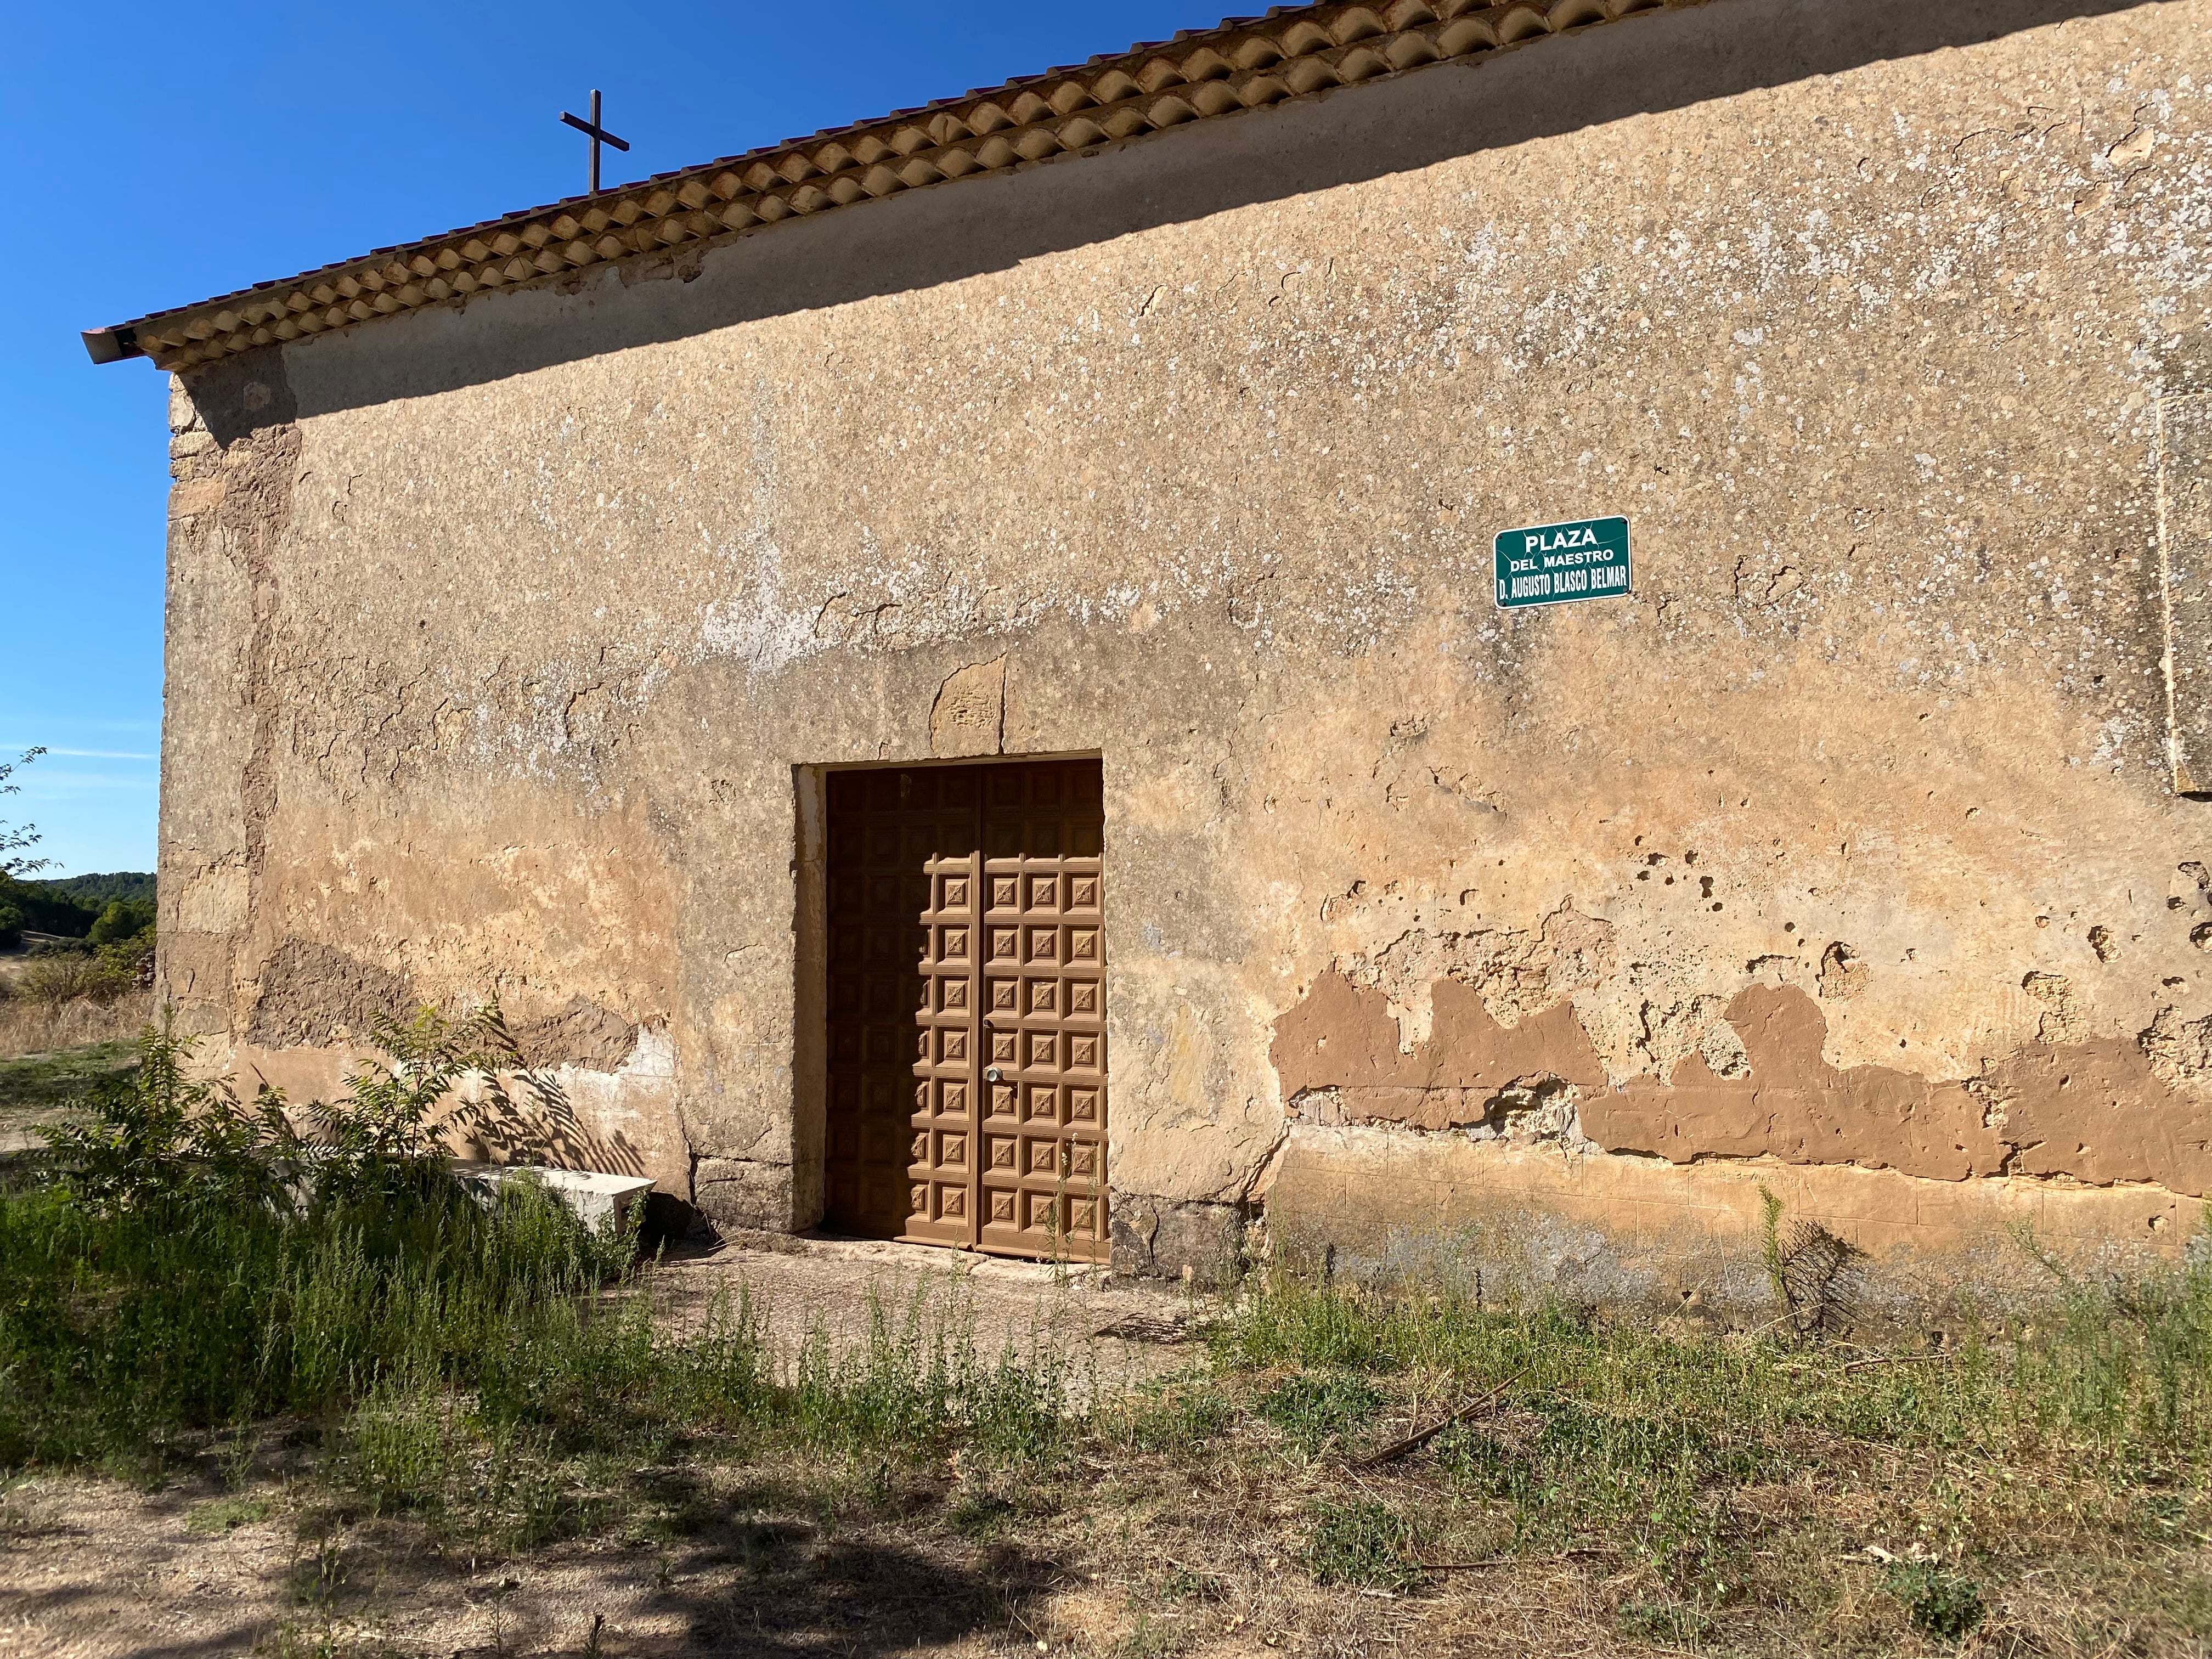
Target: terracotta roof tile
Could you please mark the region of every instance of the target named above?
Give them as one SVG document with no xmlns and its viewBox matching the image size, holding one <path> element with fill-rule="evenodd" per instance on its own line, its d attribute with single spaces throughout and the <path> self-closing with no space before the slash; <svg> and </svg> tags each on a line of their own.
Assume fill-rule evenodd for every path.
<svg viewBox="0 0 2212 1659">
<path fill-rule="evenodd" d="M 1358 0 L 1272 9 L 1264 17 L 1243 17 L 949 99 L 487 221 L 85 334 L 95 362 L 143 355 L 166 370 L 183 370 L 262 345 L 343 327 L 479 291 L 541 282 L 583 267 L 746 233 L 784 220 L 977 174 L 1003 172 L 1164 130 L 1647 12 L 1704 3 L 1700 0 Z"/>
</svg>

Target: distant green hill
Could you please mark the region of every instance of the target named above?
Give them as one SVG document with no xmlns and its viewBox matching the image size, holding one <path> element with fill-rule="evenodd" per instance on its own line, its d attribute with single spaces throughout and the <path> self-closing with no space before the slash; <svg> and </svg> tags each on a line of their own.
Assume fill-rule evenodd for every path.
<svg viewBox="0 0 2212 1659">
<path fill-rule="evenodd" d="M 24 929 L 76 938 L 84 938 L 109 905 L 118 900 L 143 907 L 149 920 L 155 895 L 155 876 L 143 872 L 110 872 L 50 879 L 24 879 L 0 875 L 0 948 L 14 949 Z"/>
<path fill-rule="evenodd" d="M 95 917 L 114 900 L 154 902 L 157 880 L 154 873 L 125 872 L 81 875 L 70 878 L 26 880 L 21 884 L 58 898 L 68 899 L 89 910 Z"/>
</svg>

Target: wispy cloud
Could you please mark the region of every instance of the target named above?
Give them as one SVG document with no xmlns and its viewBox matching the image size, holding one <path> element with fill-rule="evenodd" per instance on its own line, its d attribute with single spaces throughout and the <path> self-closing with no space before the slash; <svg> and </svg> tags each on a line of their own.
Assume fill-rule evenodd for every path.
<svg viewBox="0 0 2212 1659">
<path fill-rule="evenodd" d="M 19 800 L 33 810 L 40 800 L 66 798 L 88 790 L 150 790 L 155 787 L 155 779 L 143 775 L 125 775 L 79 771 L 49 771 L 34 778 L 26 774 Z"/>
<path fill-rule="evenodd" d="M 160 757 L 153 753 L 97 750 L 49 745 L 36 745 L 0 740 L 0 753 L 14 750 L 24 750 L 33 747 L 44 747 L 46 753 L 56 757 L 137 761 L 154 761 Z"/>
</svg>

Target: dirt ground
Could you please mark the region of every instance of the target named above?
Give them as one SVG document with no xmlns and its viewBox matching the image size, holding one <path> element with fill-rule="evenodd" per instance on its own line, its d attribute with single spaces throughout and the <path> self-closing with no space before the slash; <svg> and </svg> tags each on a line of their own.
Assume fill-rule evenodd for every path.
<svg viewBox="0 0 2212 1659">
<path fill-rule="evenodd" d="M 109 1484 L 28 1483 L 8 1495 L 0 1567 L 0 1655 L 107 1656 L 276 1654 L 750 1656 L 756 1659 L 1031 1658 L 1041 1654 L 1148 1656 L 1170 1651 L 1216 1659 L 1302 1652 L 1341 1659 L 1390 1654 L 1608 1654 L 1624 1651 L 1590 1577 L 1570 1564 L 1539 1562 L 1406 1597 L 1369 1589 L 1317 1595 L 1264 1536 L 1190 1538 L 1136 1511 L 1104 1523 L 952 1534 L 890 1522 L 856 1526 L 748 1516 L 749 1500 L 775 1498 L 731 1486 L 729 1526 L 673 1546 L 598 1542 L 552 1548 L 520 1561 L 479 1562 L 441 1553 L 405 1523 L 360 1523 L 320 1534 L 277 1493 L 265 1517 L 222 1527 L 220 1488 L 184 1486 L 151 1496 Z"/>
<path fill-rule="evenodd" d="M 1586 1575 L 1568 1564 L 1540 1562 L 1494 1573 L 1480 1589 L 1451 1580 L 1418 1596 L 1365 1590 L 1317 1595 L 1262 1538 L 1188 1539 L 1133 1513 L 1111 1524 L 963 1536 L 887 1523 L 833 1526 L 746 1515 L 750 1492 L 736 1483 L 723 1495 L 736 1519 L 726 1528 L 672 1547 L 599 1541 L 544 1550 L 522 1561 L 479 1562 L 441 1553 L 406 1523 L 361 1523 L 319 1534 L 276 1493 L 265 1516 L 224 1528 L 220 1487 L 184 1486 L 151 1495 L 106 1484 L 30 1482 L 8 1495 L 0 1561 L 0 1655 L 82 1656 L 275 1654 L 757 1656 L 759 1659 L 942 1656 L 946 1659 L 1182 1653 L 1213 1659 L 1300 1651 L 1334 1657 L 1419 1652 L 1596 1654 L 1624 1651 Z"/>
<path fill-rule="evenodd" d="M 270 1448 L 236 1489 L 211 1474 L 153 1491 L 90 1478 L 28 1478 L 0 1494 L 0 1656 L 161 1656 L 244 1653 L 943 1655 L 1036 1654 L 1073 1617 L 1088 1629 L 1112 1613 L 1083 1611 L 1099 1593 L 1089 1577 L 1014 1534 L 993 1500 L 975 1537 L 918 1536 L 896 1521 L 794 1518 L 809 1506 L 760 1468 L 667 1470 L 691 1511 L 717 1517 L 694 1538 L 646 1542 L 601 1539 L 535 1552 L 525 1561 L 480 1562 L 442 1550 L 418 1523 L 325 1513 L 282 1447 Z M 660 1318 L 680 1328 L 726 1295 L 749 1293 L 786 1350 L 817 1326 L 843 1340 L 863 1335 L 873 1304 L 898 1317 L 920 1297 L 934 1310 L 956 1309 L 985 1354 L 1006 1344 L 1066 1358 L 1075 1388 L 1109 1390 L 1195 1363 L 1186 1330 L 1195 1305 L 1170 1290 L 1075 1270 L 870 1242 L 777 1240 L 679 1257 L 663 1265 L 655 1288 Z M 884 1494 L 872 1489 L 860 1508 L 879 1516 Z"/>
<path fill-rule="evenodd" d="M 672 1330 L 702 1320 L 722 1297 L 749 1296 L 784 1353 L 819 1329 L 839 1344 L 860 1340 L 875 1311 L 955 1318 L 987 1358 L 1005 1343 L 1063 1362 L 1071 1387 L 1099 1399 L 1141 1384 L 1147 1413 L 1214 1425 L 1178 1442 L 1152 1442 L 1118 1407 L 1060 1455 L 994 1467 L 953 1454 L 899 1465 L 871 1452 L 711 1451 L 663 1466 L 600 1471 L 613 1507 L 582 1536 L 508 1555 L 404 1515 L 379 1514 L 317 1470 L 318 1437 L 270 1425 L 227 1471 L 222 1453 L 179 1459 L 166 1486 L 40 1474 L 0 1488 L 0 1659 L 198 1656 L 750 1656 L 760 1659 L 1234 1659 L 1721 1653 L 1779 1659 L 1814 1651 L 1869 1659 L 1999 1655 L 2201 1656 L 2212 1649 L 2212 1527 L 2191 1491 L 2053 1464 L 2028 1480 L 1934 1443 L 1917 1449 L 1805 1430 L 1771 1471 L 1744 1474 L 1717 1499 L 1714 1556 L 1659 1564 L 1631 1537 L 1636 1518 L 1528 1540 L 1425 1453 L 1391 1461 L 1378 1450 L 1459 1398 L 1442 1375 L 1409 1374 L 1351 1440 L 1296 1449 L 1294 1425 L 1271 1429 L 1249 1407 L 1285 1370 L 1234 1377 L 1209 1370 L 1194 1326 L 1212 1310 L 1173 1287 L 878 1243 L 744 1239 L 664 1262 L 653 1286 L 658 1317 Z M 1407 1518 L 1422 1536 L 1415 1574 L 1319 1583 L 1317 1515 L 1365 1504 Z M 1984 1562 L 1988 1617 L 1962 1638 L 1914 1627 L 1899 1598 L 1895 1568 L 1949 1551 Z M 1474 1446 L 1523 1444 L 1547 1420 L 1523 1405 L 1485 1418 Z M 1242 1413 L 1200 1411 L 1242 1390 Z"/>
<path fill-rule="evenodd" d="M 786 1350 L 802 1341 L 815 1326 L 849 1340 L 863 1335 L 874 1307 L 896 1322 L 919 1300 L 941 1316 L 956 1314 L 986 1358 L 1009 1345 L 1019 1354 L 1052 1353 L 1067 1361 L 1074 1387 L 1109 1390 L 1186 1366 L 1192 1322 L 1205 1311 L 1200 1301 L 1155 1282 L 1111 1277 L 1105 1268 L 1036 1263 L 890 1242 L 747 1235 L 710 1252 L 672 1252 L 654 1276 L 657 1316 L 677 1330 L 704 1316 L 718 1299 L 747 1290 L 764 1312 L 771 1336 Z"/>
</svg>

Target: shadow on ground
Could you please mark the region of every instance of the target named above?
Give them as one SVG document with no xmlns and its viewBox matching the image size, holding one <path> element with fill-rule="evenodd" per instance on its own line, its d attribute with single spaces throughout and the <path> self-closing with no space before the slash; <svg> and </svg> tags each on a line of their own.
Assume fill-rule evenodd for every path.
<svg viewBox="0 0 2212 1659">
<path fill-rule="evenodd" d="M 758 1659 L 863 1659 L 927 1653 L 981 1655 L 1034 1650 L 1041 1632 L 1032 1610 L 1073 1577 L 1060 1554 L 1024 1542 L 1013 1504 L 996 1498 L 963 1507 L 939 1485 L 878 1483 L 862 1515 L 834 1515 L 769 1478 L 733 1486 L 705 1469 L 641 1470 L 626 1482 L 628 1500 L 659 1516 L 646 1540 L 580 1540 L 505 1556 L 437 1547 L 417 1522 L 285 1512 L 280 1486 L 256 1482 L 266 1513 L 235 1528 L 206 1525 L 210 1508 L 236 1501 L 216 1481 L 195 1480 L 153 1493 L 91 1481 L 40 1482 L 9 1495 L 0 1537 L 0 1648 L 34 1655 L 173 1656 L 333 1651 L 415 1656 L 752 1656 Z"/>
<path fill-rule="evenodd" d="M 1059 1560 L 1006 1540 L 977 1547 L 964 1560 L 951 1559 L 951 1551 L 880 1537 L 844 1537 L 817 1543 L 803 1527 L 769 1524 L 740 1528 L 731 1549 L 698 1559 L 698 1577 L 655 1592 L 649 1603 L 652 1613 L 684 1620 L 683 1632 L 647 1640 L 629 1650 L 639 1653 L 741 1653 L 769 1659 L 830 1655 L 866 1656 L 987 1645 L 1030 1645 L 1036 1638 L 1027 1610 L 1061 1574 Z M 602 1638 L 605 1651 L 623 1651 Z"/>
<path fill-rule="evenodd" d="M 1030 1610 L 1068 1575 L 1061 1558 L 1006 1535 L 977 1540 L 946 1534 L 929 1498 L 918 1496 L 866 1523 L 825 1524 L 793 1517 L 775 1492 L 717 1495 L 692 1471 L 659 1475 L 655 1496 L 690 1524 L 689 1534 L 672 1544 L 558 1549 L 520 1556 L 457 1589 L 462 1607 L 427 1630 L 405 1614 L 380 1621 L 404 1650 L 462 1655 L 749 1656 L 749 1659 L 860 1659 L 932 1652 L 977 1654 L 1033 1649 L 1039 1632 Z M 366 1615 L 453 1601 L 457 1562 L 395 1563 L 382 1540 L 362 1537 L 351 1545 L 332 1609 Z"/>
</svg>

